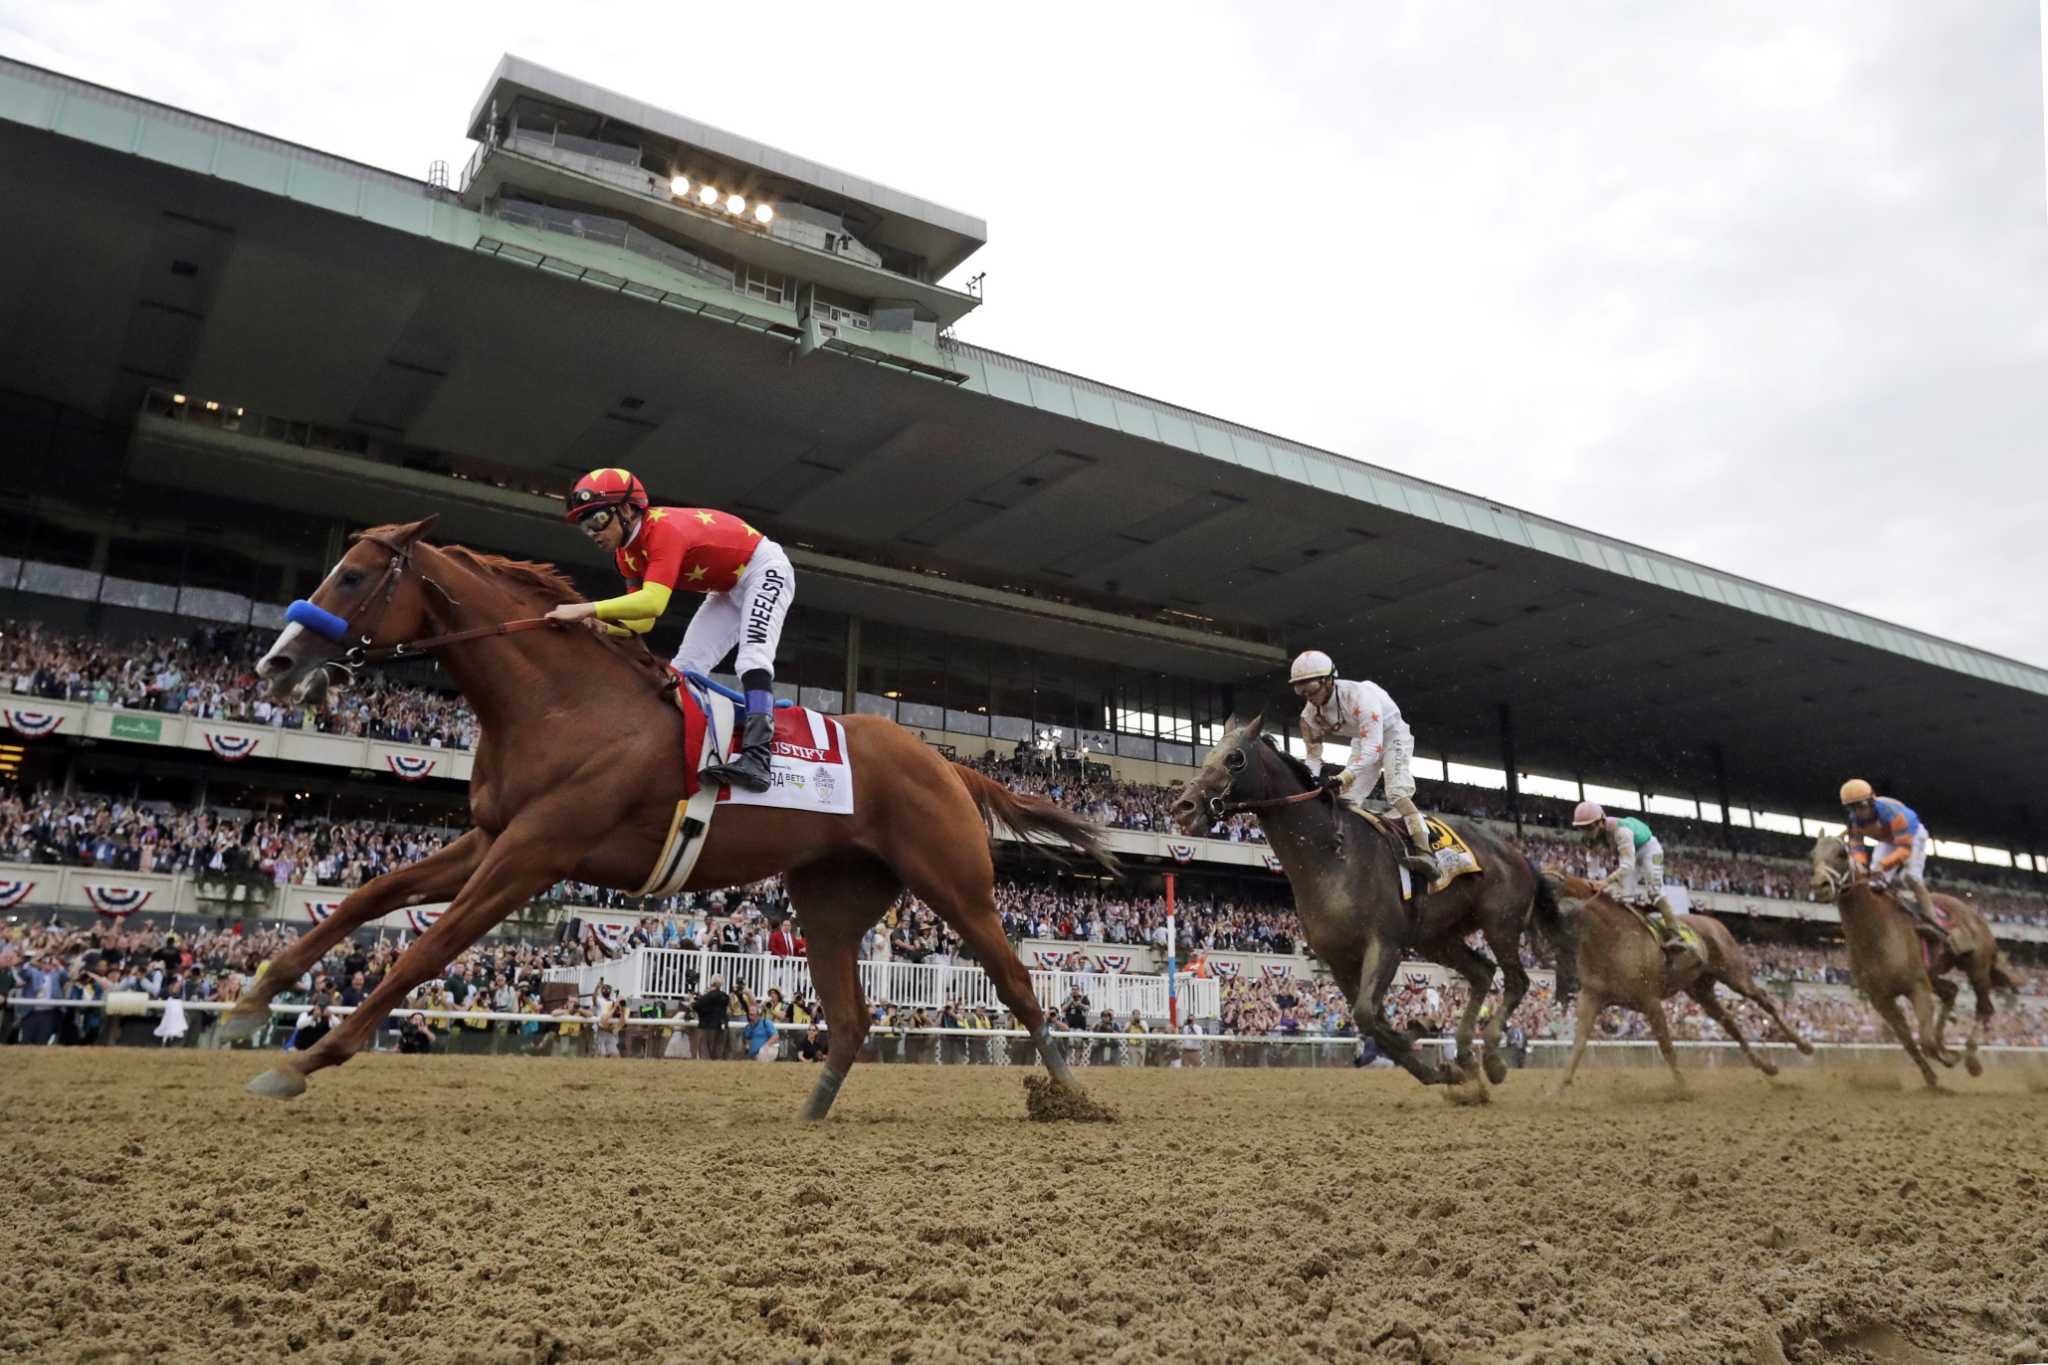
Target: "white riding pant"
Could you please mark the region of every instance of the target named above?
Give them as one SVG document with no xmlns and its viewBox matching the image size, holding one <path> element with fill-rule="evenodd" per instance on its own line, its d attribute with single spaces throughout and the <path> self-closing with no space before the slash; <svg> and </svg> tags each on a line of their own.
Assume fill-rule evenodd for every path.
<svg viewBox="0 0 2048 1365">
<path fill-rule="evenodd" d="M 1637 904 L 1652 904 L 1663 894 L 1664 872 L 1664 853 L 1660 841 L 1653 837 L 1646 843 L 1634 849 L 1634 860 L 1622 867 L 1620 896 L 1625 902 Z"/>
<path fill-rule="evenodd" d="M 707 594 L 692 617 L 672 662 L 675 667 L 709 675 L 727 653 L 737 647 L 735 672 L 742 676 L 756 668 L 773 673 L 780 636 L 794 596 L 794 572 L 780 545 L 765 538 L 757 545 L 741 576 L 731 589 Z"/>
<path fill-rule="evenodd" d="M 1390 803 L 1413 798 L 1417 789 L 1411 772 L 1414 743 L 1412 732 L 1403 721 L 1395 720 L 1383 729 L 1381 752 L 1376 762 L 1355 762 L 1347 766 L 1347 773 L 1353 776 L 1344 799 L 1349 804 L 1360 808 L 1384 778 L 1386 800 Z"/>
</svg>

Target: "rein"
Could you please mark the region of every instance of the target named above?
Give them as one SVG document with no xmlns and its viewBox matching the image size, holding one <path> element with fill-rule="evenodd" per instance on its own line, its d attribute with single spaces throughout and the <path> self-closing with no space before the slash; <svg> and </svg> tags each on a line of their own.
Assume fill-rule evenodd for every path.
<svg viewBox="0 0 2048 1365">
<path fill-rule="evenodd" d="M 1235 776 L 1226 779 L 1223 789 L 1209 798 L 1206 804 L 1212 819 L 1221 819 L 1231 814 L 1279 808 L 1324 798 L 1329 795 L 1329 789 L 1319 783 L 1305 791 L 1281 797 L 1228 800 Z M 1223 766 L 1231 774 L 1243 773 L 1248 761 L 1243 749 L 1235 749 L 1224 757 Z"/>
<path fill-rule="evenodd" d="M 356 617 L 366 607 L 375 602 L 380 617 L 393 599 L 400 579 L 411 566 L 411 546 L 401 546 L 381 536 L 365 533 L 358 537 L 384 549 L 389 557 L 382 576 L 344 617 L 326 617 L 337 626 L 331 632 L 309 624 L 309 628 L 337 642 L 356 632 L 358 641 L 338 657 L 324 661 L 320 667 L 337 670 L 352 682 L 361 667 L 424 655 L 444 646 L 482 638 L 506 635 L 530 630 L 556 627 L 562 624 L 543 617 L 525 618 L 381 646 L 372 645 L 374 635 L 367 627 L 357 628 Z M 444 587 L 422 572 L 421 582 L 437 591 L 452 607 L 461 605 Z M 325 614 L 307 602 L 294 602 L 292 613 L 305 606 L 310 617 Z"/>
</svg>

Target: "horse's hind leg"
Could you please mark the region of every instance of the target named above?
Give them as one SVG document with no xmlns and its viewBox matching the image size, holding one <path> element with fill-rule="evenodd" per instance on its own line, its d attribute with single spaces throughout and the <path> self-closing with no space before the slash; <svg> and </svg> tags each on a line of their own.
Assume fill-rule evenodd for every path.
<svg viewBox="0 0 2048 1365">
<path fill-rule="evenodd" d="M 1469 996 L 1457 1030 L 1456 1070 L 1466 1077 L 1477 1077 L 1482 1073 L 1472 1053 L 1472 1040 L 1478 1016 L 1484 1008 L 1496 971 L 1496 963 L 1460 939 L 1439 946 L 1432 956 L 1462 976 L 1468 984 Z M 1499 1027 L 1498 1019 L 1489 1031 Z"/>
<path fill-rule="evenodd" d="M 785 882 L 805 932 L 813 986 L 826 1013 L 828 1056 L 800 1116 L 807 1120 L 825 1119 L 867 1036 L 869 1021 L 858 973 L 858 950 L 863 934 L 884 914 L 903 888 L 892 871 L 869 855 L 852 853 L 814 862 L 786 873 Z"/>
<path fill-rule="evenodd" d="M 993 896 L 993 871 L 985 829 L 975 815 L 971 836 L 964 832 L 955 840 L 935 826 L 919 829 L 919 841 L 898 851 L 891 861 L 909 888 L 929 904 L 962 939 L 964 947 L 982 967 L 1006 1008 L 1029 1033 L 1049 1073 L 1063 1087 L 1079 1089 L 1068 1063 L 1048 1034 L 1046 1016 L 1034 993 L 1030 976 L 1002 929 Z"/>
<path fill-rule="evenodd" d="M 1979 1046 L 1994 1014 L 1992 999 L 1993 976 L 1990 962 L 1984 962 L 1973 967 L 1971 980 L 1975 1009 L 1975 1018 L 1966 1042 L 1965 1067 L 1969 1074 L 1974 1077 L 1982 1075 L 1983 1065 L 1979 1055 Z"/>
<path fill-rule="evenodd" d="M 1560 1095 L 1571 1084 L 1586 1051 L 1595 1021 L 1604 1004 L 1590 989 L 1582 989 L 1577 1003 L 1573 1046 L 1565 1073 L 1551 1094 Z"/>
<path fill-rule="evenodd" d="M 1788 1042 L 1792 1042 L 1802 1055 L 1814 1055 L 1814 1046 L 1788 1025 L 1767 993 L 1756 985 L 1745 970 L 1738 975 L 1732 971 L 1721 978 L 1721 983 L 1761 1010 Z"/>
<path fill-rule="evenodd" d="M 1713 977 L 1702 977 L 1687 988 L 1687 993 L 1716 1025 L 1736 1043 L 1745 1057 L 1768 1078 L 1778 1075 L 1778 1067 L 1753 1049 L 1732 1017 L 1718 999 Z"/>
<path fill-rule="evenodd" d="M 1497 937 L 1489 932 L 1486 940 L 1498 963 L 1503 983 L 1502 1002 L 1485 1034 L 1483 1060 L 1488 1078 L 1497 1085 L 1505 1081 L 1508 1072 L 1502 1041 L 1505 1027 L 1524 999 L 1530 985 L 1530 978 L 1520 959 L 1520 935 Z"/>
</svg>

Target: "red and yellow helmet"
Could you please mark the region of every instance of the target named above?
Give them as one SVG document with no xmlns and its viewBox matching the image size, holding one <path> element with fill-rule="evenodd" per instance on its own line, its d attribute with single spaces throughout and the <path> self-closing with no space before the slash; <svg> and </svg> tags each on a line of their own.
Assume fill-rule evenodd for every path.
<svg viewBox="0 0 2048 1365">
<path fill-rule="evenodd" d="M 650 505 L 647 492 L 641 481 L 628 470 L 615 468 L 596 468 L 578 480 L 567 497 L 565 520 L 575 523 L 596 510 L 629 506 L 643 513 Z"/>
</svg>

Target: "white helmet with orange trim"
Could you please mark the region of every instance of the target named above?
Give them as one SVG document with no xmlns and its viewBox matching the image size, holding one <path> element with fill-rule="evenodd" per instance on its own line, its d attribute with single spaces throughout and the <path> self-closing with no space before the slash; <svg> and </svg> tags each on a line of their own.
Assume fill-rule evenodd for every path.
<svg viewBox="0 0 2048 1365">
<path fill-rule="evenodd" d="M 1307 650 L 1296 656 L 1291 665 L 1289 680 L 1290 686 L 1334 677 L 1336 670 L 1333 660 L 1324 652 L 1317 650 Z"/>
</svg>

